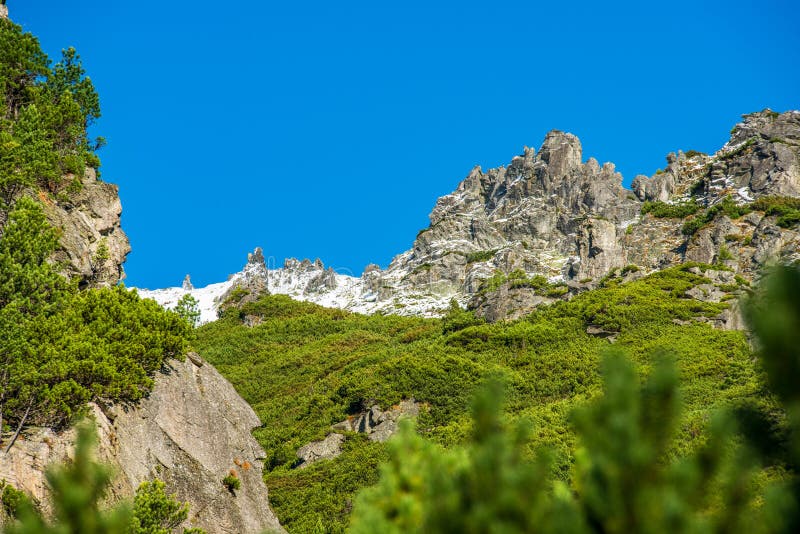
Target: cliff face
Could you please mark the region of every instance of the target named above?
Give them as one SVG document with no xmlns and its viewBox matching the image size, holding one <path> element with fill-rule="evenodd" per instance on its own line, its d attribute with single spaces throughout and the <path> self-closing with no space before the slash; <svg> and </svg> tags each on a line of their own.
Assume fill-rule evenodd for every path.
<svg viewBox="0 0 800 534">
<path fill-rule="evenodd" d="M 265 454 L 251 434 L 251 430 L 261 424 L 253 410 L 214 368 L 193 354 L 183 362 L 172 361 L 172 367 L 157 378 L 155 386 L 149 397 L 133 408 L 117 406 L 101 409 L 96 405 L 89 406 L 99 433 L 98 457 L 117 472 L 109 498 L 113 502 L 132 497 L 141 481 L 158 478 L 165 481 L 168 493 L 177 493 L 177 499 L 190 502 L 190 514 L 184 526 L 199 526 L 211 533 L 239 533 L 283 530 L 269 507 L 267 489 L 263 482 L 261 460 Z M 0 477 L 31 495 L 48 511 L 44 473 L 46 466 L 67 460 L 74 448 L 75 430 L 57 434 L 49 429 L 30 429 L 0 461 Z M 241 481 L 241 489 L 231 494 L 221 481 L 233 469 Z"/>
<path fill-rule="evenodd" d="M 125 277 L 122 265 L 130 249 L 128 238 L 121 228 L 120 219 L 122 208 L 118 193 L 118 186 L 97 180 L 94 168 L 87 168 L 80 191 L 70 195 L 68 200 L 53 201 L 46 197 L 40 196 L 51 224 L 61 232 L 59 249 L 53 259 L 63 266 L 62 273 L 71 278 L 79 278 L 83 287 L 110 286 L 116 284 Z"/>
</svg>

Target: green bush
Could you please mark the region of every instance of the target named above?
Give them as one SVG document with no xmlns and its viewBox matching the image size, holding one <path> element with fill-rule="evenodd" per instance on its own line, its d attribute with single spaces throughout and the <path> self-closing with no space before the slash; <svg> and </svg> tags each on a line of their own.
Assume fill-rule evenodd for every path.
<svg viewBox="0 0 800 534">
<path fill-rule="evenodd" d="M 751 204 L 739 205 L 728 196 L 724 198 L 718 203 L 707 209 L 702 213 L 687 221 L 682 228 L 682 234 L 689 236 L 695 234 L 698 230 L 715 219 L 718 215 L 723 214 L 732 219 L 737 219 L 751 212 L 754 209 Z"/>
<path fill-rule="evenodd" d="M 173 311 L 190 325 L 193 327 L 197 326 L 201 313 L 199 309 L 199 302 L 190 293 L 186 293 L 177 302 Z"/>
<path fill-rule="evenodd" d="M 735 259 L 733 255 L 727 247 L 724 244 L 720 246 L 719 252 L 717 258 L 719 262 Z"/>
<path fill-rule="evenodd" d="M 641 209 L 641 215 L 649 213 L 656 218 L 683 218 L 694 214 L 702 208 L 700 204 L 693 200 L 674 204 L 658 201 L 645 201 Z"/>
<path fill-rule="evenodd" d="M 759 211 L 763 211 L 767 216 L 775 215 L 779 216 L 775 224 L 784 228 L 790 228 L 800 223 L 800 199 L 794 197 L 776 196 L 766 196 L 758 199 L 751 204 L 752 209 Z"/>
<path fill-rule="evenodd" d="M 234 493 L 235 490 L 239 490 L 241 487 L 241 482 L 236 473 L 232 469 L 222 480 L 222 484 L 226 487 L 229 492 Z"/>
<path fill-rule="evenodd" d="M 796 343 L 800 326 L 800 269 L 781 268 L 767 280 L 763 295 L 748 303 L 746 312 L 763 348 L 761 355 L 769 386 L 782 403 L 782 410 L 763 397 L 752 397 L 713 413 L 684 422 L 689 395 L 682 394 L 677 369 L 666 346 L 656 348 L 648 378 L 640 385 L 633 362 L 619 350 L 607 351 L 603 364 L 603 393 L 574 410 L 571 420 L 577 435 L 576 457 L 567 482 L 554 476 L 547 450 L 529 454 L 530 437 L 542 431 L 531 421 L 520 419 L 513 425 L 503 416 L 499 401 L 503 389 L 496 380 L 478 394 L 474 407 L 469 442 L 446 450 L 414 432 L 411 424 L 404 424 L 398 437 L 389 444 L 389 461 L 382 466 L 379 483 L 359 492 L 353 512 L 351 532 L 365 532 L 522 532 L 616 533 L 641 532 L 797 532 L 800 527 L 800 479 L 794 469 L 800 464 L 800 394 L 796 385 L 800 377 L 800 344 Z M 775 467 L 788 460 L 791 473 L 785 482 L 765 488 L 758 474 L 764 465 Z M 704 436 L 692 449 L 676 457 L 673 444 L 687 431 Z M 776 414 L 786 422 L 776 424 Z"/>
<path fill-rule="evenodd" d="M 750 496 L 745 487 L 753 472 L 747 450 L 725 454 L 732 433 L 727 417 L 713 422 L 706 442 L 692 455 L 675 462 L 664 462 L 681 418 L 677 373 L 673 365 L 661 358 L 644 386 L 639 388 L 633 365 L 620 354 L 609 354 L 604 361 L 604 393 L 589 406 L 576 410 L 573 419 L 580 443 L 571 486 L 553 479 L 549 456 L 544 450 L 531 458 L 525 449 L 533 430 L 529 422 L 519 421 L 514 429 L 503 420 L 499 403 L 502 391 L 497 382 L 480 392 L 474 405 L 471 438 L 467 445 L 446 450 L 418 436 L 407 423 L 389 448 L 389 462 L 383 465 L 379 483 L 360 492 L 354 507 L 351 532 L 420 532 L 630 532 L 717 531 L 724 526 L 727 530 L 746 532 L 758 525 L 750 510 L 742 506 Z"/>
<path fill-rule="evenodd" d="M 153 301 L 145 301 L 123 287 L 77 291 L 76 284 L 69 282 L 58 274 L 48 260 L 56 245 L 55 231 L 48 226 L 41 207 L 30 198 L 21 198 L 10 213 L 0 244 L 0 339 L 0 429 L 5 424 L 13 424 L 16 431 L 4 447 L 10 448 L 24 426 L 31 424 L 59 427 L 69 423 L 89 399 L 110 402 L 136 402 L 152 387 L 152 376 L 170 358 L 181 358 L 191 329 L 174 313 L 166 312 Z"/>
<path fill-rule="evenodd" d="M 27 498 L 24 492 L 18 490 L 4 480 L 0 481 L 0 488 L 3 492 L 0 492 L 0 500 L 3 510 L 7 517 L 12 519 L 16 518 L 19 512 L 21 504 L 26 501 Z"/>
<path fill-rule="evenodd" d="M 467 264 L 486 261 L 490 260 L 494 257 L 498 250 L 484 250 L 486 251 L 481 251 L 469 253 L 466 257 Z"/>
<path fill-rule="evenodd" d="M 687 150 L 689 151 L 685 152 L 685 157 L 688 158 L 693 158 L 699 156 L 704 156 L 708 155 L 704 153 L 699 151 L 693 150 Z"/>
<path fill-rule="evenodd" d="M 100 114 L 99 99 L 90 80 L 86 77 L 78 55 L 72 48 L 63 51 L 62 58 L 53 68 L 49 68 L 50 60 L 42 51 L 36 38 L 22 31 L 21 27 L 3 18 L 0 22 L 0 123 L 0 141 L 3 147 L 3 156 L 0 160 L 0 210 L 11 209 L 18 195 L 32 185 L 56 195 L 71 186 L 80 187 L 80 179 L 87 165 L 98 166 L 99 161 L 93 152 L 102 145 L 102 140 L 92 141 L 88 138 L 87 128 Z"/>
<path fill-rule="evenodd" d="M 129 528 L 126 532 L 130 534 L 172 534 L 188 516 L 189 504 L 178 502 L 175 495 L 167 495 L 165 491 L 165 485 L 163 481 L 156 479 L 140 483 L 136 491 L 133 504 L 132 517 Z M 183 534 L 205 534 L 205 530 L 198 528 L 183 529 Z"/>
</svg>

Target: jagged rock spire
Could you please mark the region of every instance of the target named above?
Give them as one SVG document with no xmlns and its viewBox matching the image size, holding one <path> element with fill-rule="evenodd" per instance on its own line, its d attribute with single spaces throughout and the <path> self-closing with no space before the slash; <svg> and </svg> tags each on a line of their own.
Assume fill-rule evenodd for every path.
<svg viewBox="0 0 800 534">
<path fill-rule="evenodd" d="M 5 4 L 5 0 L 1 0 L 3 1 L 0 1 L 0 19 L 7 19 L 9 18 L 8 13 L 8 8 Z"/>
<path fill-rule="evenodd" d="M 191 282 L 189 273 L 187 274 L 182 283 L 182 289 L 187 290 L 185 291 L 190 291 L 194 289 L 194 287 Z"/>
</svg>

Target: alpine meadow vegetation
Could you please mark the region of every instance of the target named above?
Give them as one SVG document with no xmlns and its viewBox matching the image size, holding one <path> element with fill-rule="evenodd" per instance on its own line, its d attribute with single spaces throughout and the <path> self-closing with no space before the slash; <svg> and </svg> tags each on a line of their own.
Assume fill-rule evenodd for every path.
<svg viewBox="0 0 800 534">
<path fill-rule="evenodd" d="M 693 458 L 708 440 L 712 415 L 723 409 L 745 409 L 757 419 L 773 420 L 781 409 L 777 399 L 767 392 L 744 332 L 716 330 L 708 323 L 731 302 L 707 303 L 686 297 L 686 290 L 711 281 L 701 274 L 712 266 L 685 264 L 628 283 L 613 275 L 603 282 L 602 287 L 540 309 L 518 321 L 487 324 L 455 305 L 443 319 L 355 314 L 295 301 L 281 295 L 265 296 L 240 308 L 228 308 L 218 321 L 198 327 L 194 347 L 226 376 L 256 411 L 265 425 L 253 432 L 267 452 L 265 479 L 270 490 L 270 504 L 289 532 L 325 531 L 341 532 L 349 528 L 351 516 L 365 497 L 357 497 L 359 491 L 377 483 L 387 468 L 378 469 L 385 462 L 413 472 L 414 455 L 397 443 L 375 443 L 362 434 L 347 433 L 340 456 L 296 470 L 296 449 L 331 433 L 331 426 L 376 404 L 385 410 L 405 399 L 415 399 L 421 406 L 414 433 L 403 431 L 398 439 L 416 449 L 447 451 L 443 462 L 462 474 L 478 421 L 470 417 L 470 405 L 487 381 L 501 382 L 506 398 L 502 412 L 490 415 L 509 428 L 527 427 L 523 434 L 503 437 L 514 468 L 534 462 L 532 469 L 560 483 L 542 488 L 543 495 L 551 495 L 557 486 L 574 492 L 583 451 L 581 432 L 592 424 L 575 425 L 577 411 L 602 398 L 610 371 L 600 372 L 607 350 L 627 353 L 627 363 L 608 364 L 631 381 L 625 399 L 637 397 L 637 376 L 650 377 L 669 353 L 676 372 L 667 377 L 677 389 L 672 409 L 656 427 L 667 433 L 658 440 L 646 434 L 654 428 L 629 427 L 647 439 L 647 458 Z M 789 478 L 789 465 L 781 459 L 754 472 L 756 493 L 770 482 Z M 414 471 L 414 479 L 421 484 L 439 484 L 426 478 L 436 465 L 421 457 L 418 464 L 432 469 Z M 614 333 L 614 341 L 587 333 L 589 324 Z M 259 316 L 262 322 L 249 328 L 243 324 L 246 316 Z M 743 283 L 725 290 L 740 294 L 750 290 Z M 654 486 L 673 475 L 660 470 Z M 690 508 L 698 518 L 713 508 Z M 412 490 L 402 485 L 402 496 Z M 639 409 L 628 406 L 628 415 Z M 493 443 L 488 450 L 502 450 Z"/>
</svg>

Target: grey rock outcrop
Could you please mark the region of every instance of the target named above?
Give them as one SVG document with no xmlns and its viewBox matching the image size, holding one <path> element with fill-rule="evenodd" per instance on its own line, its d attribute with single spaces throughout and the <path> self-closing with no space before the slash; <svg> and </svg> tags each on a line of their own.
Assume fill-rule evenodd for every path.
<svg viewBox="0 0 800 534">
<path fill-rule="evenodd" d="M 234 304 L 239 305 L 257 300 L 262 295 L 269 293 L 268 287 L 269 275 L 262 249 L 261 247 L 256 247 L 253 253 L 248 253 L 247 262 L 243 270 L 231 277 L 230 290 L 224 293 L 219 299 L 219 303 L 226 303 L 235 292 L 244 291 L 244 293 Z"/>
<path fill-rule="evenodd" d="M 368 409 L 332 426 L 334 430 L 364 433 L 372 441 L 383 442 L 389 439 L 397 430 L 397 423 L 401 417 L 416 417 L 419 413 L 420 405 L 413 399 L 404 400 L 384 411 L 377 405 L 373 405 Z"/>
<path fill-rule="evenodd" d="M 407 399 L 383 412 L 377 404 L 365 410 L 331 426 L 333 432 L 327 435 L 324 440 L 312 442 L 298 449 L 296 454 L 299 461 L 295 468 L 303 468 L 317 461 L 325 459 L 332 459 L 340 455 L 342 451 L 342 446 L 346 438 L 341 432 L 355 432 L 365 434 L 369 440 L 377 442 L 385 442 L 395 434 L 398 428 L 398 423 L 401 417 L 415 417 L 419 414 L 420 404 L 413 399 Z"/>
<path fill-rule="evenodd" d="M 296 467 L 303 468 L 319 460 L 335 458 L 340 455 L 342 451 L 341 447 L 346 438 L 344 435 L 335 432 L 328 435 L 324 440 L 312 442 L 298 449 L 296 454 L 300 462 Z"/>
<path fill-rule="evenodd" d="M 776 226 L 777 217 L 755 212 L 735 220 L 721 215 L 689 237 L 682 232 L 683 220 L 640 215 L 641 201 L 681 202 L 692 199 L 705 209 L 727 198 L 745 204 L 765 195 L 800 196 L 800 112 L 792 111 L 780 114 L 767 110 L 745 116 L 732 132 L 731 140 L 713 156 L 695 152 L 668 154 L 666 168 L 650 178 L 639 176 L 633 181 L 632 191 L 624 189 L 612 163 L 601 165 L 591 158 L 583 164 L 580 142 L 573 135 L 555 131 L 548 134 L 538 154 L 528 147 L 507 166 L 484 172 L 476 166 L 454 192 L 439 199 L 430 216 L 431 226 L 419 234 L 411 250 L 398 256 L 386 271 L 370 275 L 383 283 L 382 299 L 414 289 L 421 292 L 435 282 L 455 297 L 470 296 L 470 306 L 486 319 L 514 318 L 542 304 L 542 297 L 531 291 L 501 287 L 497 295 L 481 294 L 482 282 L 498 271 L 508 273 L 516 269 L 563 281 L 575 289 L 586 288 L 614 270 L 633 263 L 647 273 L 689 261 L 723 263 L 747 278 L 753 278 L 764 263 L 776 259 L 787 261 L 800 257 L 800 232 Z"/>
<path fill-rule="evenodd" d="M 50 223 L 61 232 L 60 245 L 54 256 L 54 261 L 64 266 L 63 274 L 72 278 L 78 278 L 83 286 L 113 286 L 126 277 L 122 266 L 130 249 L 128 238 L 121 228 L 120 220 L 122 209 L 117 186 L 97 180 L 95 169 L 87 168 L 81 182 L 81 190 L 69 196 L 69 200 L 54 202 L 44 196 L 39 196 Z"/>
<path fill-rule="evenodd" d="M 507 272 L 517 269 L 550 277 L 586 278 L 623 264 L 624 259 L 618 252 L 620 235 L 624 234 L 627 222 L 636 218 L 640 205 L 631 192 L 621 187 L 622 178 L 610 162 L 602 166 L 593 158 L 582 164 L 582 150 L 579 140 L 572 134 L 554 131 L 547 134 L 539 154 L 527 147 L 522 155 L 514 158 L 508 166 L 483 172 L 479 167 L 474 168 L 453 193 L 439 199 L 430 216 L 431 226 L 419 235 L 411 251 L 395 259 L 388 271 L 402 267 L 412 273 L 423 265 L 427 266 L 422 277 L 407 276 L 412 283 L 432 279 L 445 281 L 457 292 L 474 293 L 480 284 L 475 281 L 487 278 L 495 269 Z"/>
<path fill-rule="evenodd" d="M 261 461 L 265 454 L 251 434 L 251 429 L 261 424 L 253 410 L 212 366 L 205 364 L 198 355 L 193 354 L 183 362 L 174 362 L 168 372 L 157 377 L 155 387 L 149 396 L 134 408 L 90 406 L 99 434 L 98 458 L 111 465 L 117 474 L 109 496 L 111 502 L 131 498 L 140 482 L 154 478 L 165 480 L 167 492 L 177 494 L 178 500 L 190 502 L 190 514 L 184 526 L 199 526 L 211 533 L 239 533 L 281 530 L 277 520 L 269 507 L 267 489 L 263 482 Z M 33 496 L 48 511 L 47 490 L 43 472 L 47 465 L 66 460 L 73 451 L 75 434 L 72 430 L 59 434 L 47 429 L 32 429 L 11 450 L 8 455 L 0 457 L 0 477 Z M 241 482 L 241 489 L 232 494 L 220 482 L 233 469 Z"/>
</svg>

